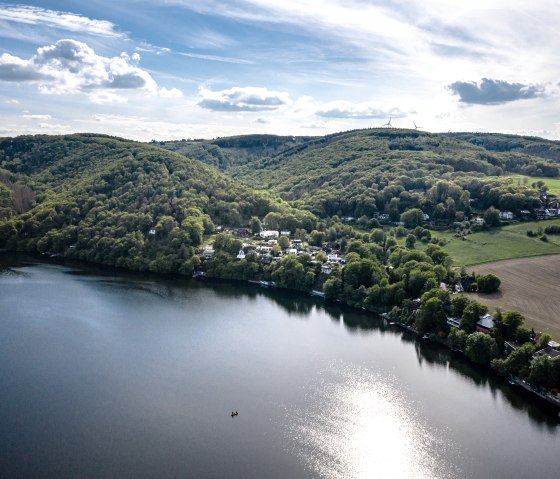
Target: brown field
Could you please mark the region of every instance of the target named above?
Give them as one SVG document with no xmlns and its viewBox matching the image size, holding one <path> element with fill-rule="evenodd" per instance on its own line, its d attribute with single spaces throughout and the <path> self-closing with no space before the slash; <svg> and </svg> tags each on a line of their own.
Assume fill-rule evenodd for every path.
<svg viewBox="0 0 560 479">
<path fill-rule="evenodd" d="M 555 255 L 507 260 L 484 264 L 472 267 L 476 274 L 496 274 L 501 280 L 500 292 L 491 295 L 471 294 L 470 297 L 488 306 L 491 312 L 498 306 L 504 311 L 515 310 L 525 315 L 527 327 L 532 327 L 537 331 L 548 332 L 555 340 L 560 340 L 560 255 Z"/>
</svg>

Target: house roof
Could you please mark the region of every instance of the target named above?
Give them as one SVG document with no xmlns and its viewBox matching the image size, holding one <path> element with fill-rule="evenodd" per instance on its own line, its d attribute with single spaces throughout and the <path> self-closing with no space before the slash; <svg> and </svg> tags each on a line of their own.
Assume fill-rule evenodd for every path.
<svg viewBox="0 0 560 479">
<path fill-rule="evenodd" d="M 478 320 L 477 325 L 481 326 L 487 329 L 493 329 L 494 327 L 494 322 L 491 315 L 489 314 L 485 314 L 485 315 L 480 317 L 479 322 Z"/>
<path fill-rule="evenodd" d="M 534 357 L 539 356 L 549 356 L 547 357 L 554 358 L 560 356 L 560 351 L 554 349 L 549 346 L 548 346 L 544 348 L 536 352 L 535 351 Z"/>
</svg>

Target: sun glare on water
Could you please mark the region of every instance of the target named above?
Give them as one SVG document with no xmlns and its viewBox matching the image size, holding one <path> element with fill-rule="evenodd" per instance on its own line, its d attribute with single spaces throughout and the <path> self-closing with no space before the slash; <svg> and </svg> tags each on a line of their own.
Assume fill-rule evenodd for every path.
<svg viewBox="0 0 560 479">
<path fill-rule="evenodd" d="M 331 479 L 364 478 L 380 478 L 449 479 L 462 476 L 455 469 L 448 455 L 452 446 L 444 443 L 439 434 L 425 425 L 392 382 L 386 378 L 376 376 L 367 370 L 338 364 L 321 375 L 324 379 L 310 386 L 308 409 L 296 411 L 288 420 L 289 436 L 299 457 L 318 477 Z"/>
</svg>

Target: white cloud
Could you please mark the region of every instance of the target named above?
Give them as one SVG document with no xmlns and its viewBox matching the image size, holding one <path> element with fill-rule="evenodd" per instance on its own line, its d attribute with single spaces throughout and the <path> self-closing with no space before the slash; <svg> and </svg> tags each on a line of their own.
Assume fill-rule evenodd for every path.
<svg viewBox="0 0 560 479">
<path fill-rule="evenodd" d="M 97 90 L 87 94 L 91 103 L 100 105 L 107 104 L 120 104 L 127 103 L 128 100 L 125 96 L 119 95 L 107 90 Z"/>
<path fill-rule="evenodd" d="M 179 52 L 178 54 L 182 56 L 198 59 L 227 63 L 238 64 L 252 64 L 255 62 L 248 60 L 231 57 L 220 56 L 216 55 Z"/>
<path fill-rule="evenodd" d="M 52 119 L 51 115 L 47 114 L 24 114 L 20 116 L 22 117 L 21 118 L 32 120 L 41 120 L 43 121 Z"/>
<path fill-rule="evenodd" d="M 389 117 L 400 118 L 406 116 L 406 113 L 396 107 L 389 108 L 385 108 L 378 104 L 370 102 L 358 103 L 353 103 L 345 101 L 334 101 L 322 105 L 316 110 L 316 115 L 321 117 L 330 118 L 363 119 L 385 119 Z"/>
<path fill-rule="evenodd" d="M 184 95 L 183 94 L 180 89 L 174 88 L 172 88 L 168 89 L 163 87 L 158 90 L 158 92 L 159 96 L 163 98 L 169 99 L 170 98 L 180 98 Z"/>
<path fill-rule="evenodd" d="M 87 92 L 95 89 L 142 90 L 155 93 L 157 89 L 156 83 L 148 72 L 133 64 L 128 54 L 124 53 L 117 57 L 106 57 L 98 55 L 85 43 L 69 39 L 62 39 L 51 45 L 42 47 L 37 50 L 37 54 L 27 60 L 5 53 L 0 58 L 0 80 L 12 82 L 33 82 L 37 84 L 40 92 L 61 94 L 66 93 Z"/>
<path fill-rule="evenodd" d="M 253 87 L 234 87 L 229 89 L 219 91 L 215 91 L 205 88 L 199 89 L 199 95 L 200 99 L 197 104 L 203 108 L 215 111 L 252 111 L 252 112 L 276 110 L 291 103 L 288 92 L 271 91 L 265 88 Z"/>
<path fill-rule="evenodd" d="M 122 33 L 117 32 L 113 23 L 105 20 L 98 20 L 79 15 L 73 13 L 56 11 L 33 6 L 17 5 L 6 5 L 4 4 L 0 10 L 0 20 L 21 24 L 34 25 L 43 25 L 51 28 L 55 28 L 78 33 L 86 33 L 108 37 L 125 37 Z"/>
</svg>

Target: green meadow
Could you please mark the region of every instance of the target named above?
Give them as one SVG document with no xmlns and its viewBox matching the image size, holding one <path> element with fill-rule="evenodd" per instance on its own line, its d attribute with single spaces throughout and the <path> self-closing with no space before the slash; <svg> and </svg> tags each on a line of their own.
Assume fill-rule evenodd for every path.
<svg viewBox="0 0 560 479">
<path fill-rule="evenodd" d="M 556 195 L 560 195 L 560 178 L 554 178 L 536 177 L 521 175 L 507 175 L 508 177 L 513 179 L 515 184 L 525 185 L 530 186 L 534 183 L 539 181 L 543 181 L 548 188 L 549 193 Z M 524 179 L 528 179 L 525 181 Z"/>
<path fill-rule="evenodd" d="M 443 247 L 451 256 L 455 265 L 467 266 L 507 259 L 556 254 L 560 254 L 560 235 L 547 235 L 548 241 L 543 241 L 538 237 L 527 237 L 527 231 L 532 230 L 536 232 L 550 225 L 560 225 L 560 219 L 546 221 L 532 222 L 525 222 L 481 232 L 474 233 L 466 236 L 464 240 L 454 237 L 453 233 L 447 232 L 439 232 L 434 235 L 440 238 L 444 238 L 449 242 Z"/>
</svg>

